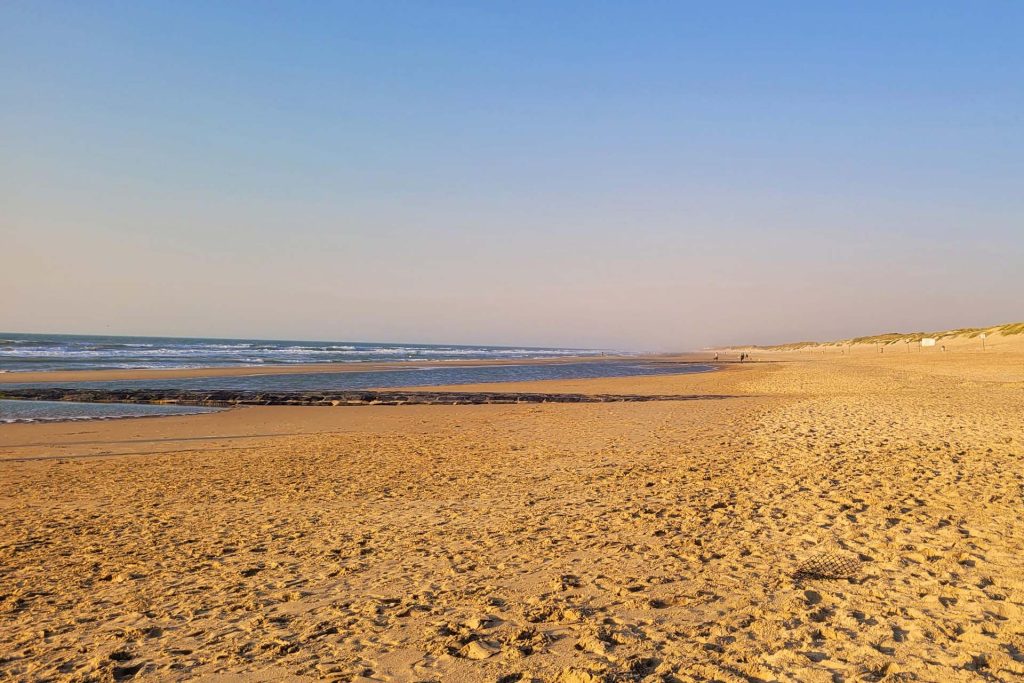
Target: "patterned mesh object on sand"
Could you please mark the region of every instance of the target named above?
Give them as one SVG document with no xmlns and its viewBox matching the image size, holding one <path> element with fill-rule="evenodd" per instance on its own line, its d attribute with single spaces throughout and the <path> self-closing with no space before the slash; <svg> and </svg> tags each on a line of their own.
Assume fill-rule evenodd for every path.
<svg viewBox="0 0 1024 683">
<path fill-rule="evenodd" d="M 809 558 L 800 565 L 793 576 L 798 579 L 842 579 L 851 578 L 857 574 L 860 568 L 860 560 L 855 556 L 844 553 L 834 552 L 823 552 Z"/>
</svg>

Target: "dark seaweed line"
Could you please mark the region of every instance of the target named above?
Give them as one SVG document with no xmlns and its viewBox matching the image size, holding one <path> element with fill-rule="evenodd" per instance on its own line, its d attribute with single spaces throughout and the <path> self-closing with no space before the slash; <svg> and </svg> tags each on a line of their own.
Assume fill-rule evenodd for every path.
<svg viewBox="0 0 1024 683">
<path fill-rule="evenodd" d="M 0 399 L 86 402 L 91 403 L 128 403 L 222 407 L 250 405 L 345 406 L 378 405 L 466 405 L 544 403 L 599 403 L 703 400 L 733 398 L 726 395 L 660 395 L 541 393 L 504 392 L 386 391 L 360 390 L 319 392 L 277 392 L 216 390 L 210 391 L 156 390 L 91 390 L 68 388 L 34 388 L 26 389 L 0 390 Z"/>
</svg>

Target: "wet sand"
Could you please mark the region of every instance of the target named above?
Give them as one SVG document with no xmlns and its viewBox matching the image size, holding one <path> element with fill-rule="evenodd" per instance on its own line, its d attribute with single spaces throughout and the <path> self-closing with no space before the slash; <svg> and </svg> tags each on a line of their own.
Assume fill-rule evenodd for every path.
<svg viewBox="0 0 1024 683">
<path fill-rule="evenodd" d="M 514 681 L 678 680 L 683 681 L 1017 680 L 1024 675 L 1024 348 L 1012 340 L 989 352 L 877 354 L 755 353 L 755 362 L 704 374 L 489 385 L 503 390 L 737 395 L 727 400 L 618 404 L 236 409 L 214 415 L 0 427 L 0 611 L 0 677 L 16 680 L 157 680 Z"/>
</svg>

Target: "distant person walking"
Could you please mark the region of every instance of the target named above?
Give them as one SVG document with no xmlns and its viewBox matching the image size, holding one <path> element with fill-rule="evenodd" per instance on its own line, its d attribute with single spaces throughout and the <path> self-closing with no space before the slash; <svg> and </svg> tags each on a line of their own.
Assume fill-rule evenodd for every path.
<svg viewBox="0 0 1024 683">
<path fill-rule="evenodd" d="M 719 360 L 719 353 L 716 352 L 714 356 L 714 360 L 717 361 Z"/>
</svg>

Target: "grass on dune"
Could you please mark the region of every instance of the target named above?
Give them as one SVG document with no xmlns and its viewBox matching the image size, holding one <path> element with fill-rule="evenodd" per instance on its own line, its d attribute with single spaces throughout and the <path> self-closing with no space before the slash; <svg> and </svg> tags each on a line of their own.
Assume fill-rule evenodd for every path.
<svg viewBox="0 0 1024 683">
<path fill-rule="evenodd" d="M 870 344 L 889 345 L 900 343 L 918 343 L 925 338 L 947 339 L 959 337 L 976 338 L 983 333 L 990 335 L 997 334 L 1005 336 L 1024 334 L 1024 321 L 996 326 L 980 328 L 963 328 L 934 332 L 915 332 L 907 333 L 893 332 L 828 342 L 804 341 L 778 345 L 743 347 L 782 351 L 792 351 L 821 346 L 840 346 Z"/>
</svg>

